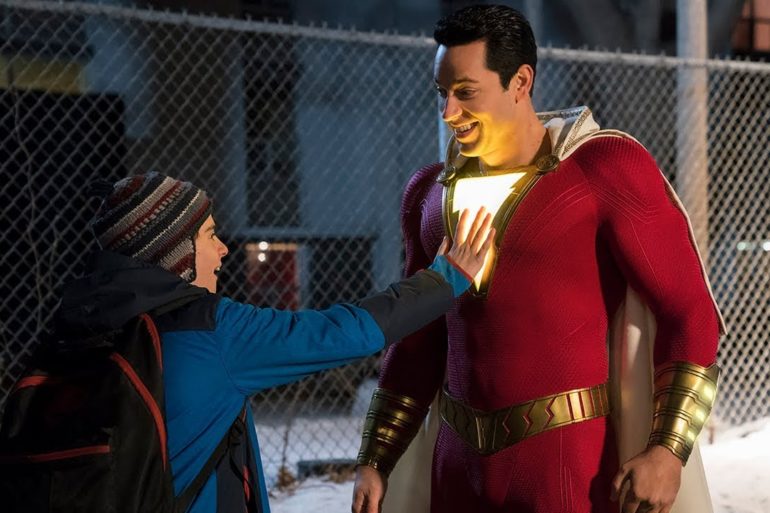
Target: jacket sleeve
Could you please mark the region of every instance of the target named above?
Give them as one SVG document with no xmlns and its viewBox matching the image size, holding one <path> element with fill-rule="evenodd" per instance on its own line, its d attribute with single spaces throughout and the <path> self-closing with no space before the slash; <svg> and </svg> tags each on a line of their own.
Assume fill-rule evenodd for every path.
<svg viewBox="0 0 770 513">
<path fill-rule="evenodd" d="M 369 355 L 381 349 L 384 343 L 383 334 L 372 317 L 364 310 L 353 305 L 339 304 L 324 310 L 309 310 L 296 312 L 257 307 L 223 298 L 217 312 L 217 326 L 215 335 L 219 345 L 222 362 L 236 387 L 245 394 L 251 394 L 263 389 L 295 381 L 316 372 L 349 363 L 355 359 Z"/>
<path fill-rule="evenodd" d="M 437 256 L 428 269 L 422 270 L 390 286 L 386 290 L 368 297 L 355 303 L 372 315 L 384 334 L 386 346 L 408 335 L 441 316 L 451 307 L 454 298 L 462 294 L 470 285 L 470 280 L 443 256 Z"/>
<path fill-rule="evenodd" d="M 657 328 L 654 352 L 655 367 L 674 361 L 688 361 L 706 367 L 715 362 L 720 328 L 720 318 L 708 286 L 684 213 L 679 207 L 651 155 L 636 141 L 614 137 L 598 139 L 585 144 L 575 155 L 589 183 L 595 198 L 601 236 L 609 245 L 617 265 L 629 284 L 644 300 L 656 317 Z"/>
</svg>

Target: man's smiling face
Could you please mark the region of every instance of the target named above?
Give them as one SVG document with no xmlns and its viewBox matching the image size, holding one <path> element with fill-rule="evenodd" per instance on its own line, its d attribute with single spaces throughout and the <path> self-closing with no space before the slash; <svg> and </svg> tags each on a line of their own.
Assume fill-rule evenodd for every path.
<svg viewBox="0 0 770 513">
<path fill-rule="evenodd" d="M 499 74 L 487 68 L 485 62 L 486 43 L 482 39 L 468 44 L 448 47 L 442 45 L 438 48 L 434 65 L 434 81 L 442 103 L 442 117 L 454 132 L 462 154 L 471 157 L 479 157 L 483 162 L 494 165 L 509 152 L 515 136 L 517 109 L 515 84 L 516 79 L 515 75 L 508 89 L 503 88 Z"/>
</svg>

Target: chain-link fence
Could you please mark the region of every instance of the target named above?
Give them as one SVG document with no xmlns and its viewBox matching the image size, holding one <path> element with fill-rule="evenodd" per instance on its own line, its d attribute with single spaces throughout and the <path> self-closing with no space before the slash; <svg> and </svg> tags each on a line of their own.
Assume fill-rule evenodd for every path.
<svg viewBox="0 0 770 513">
<path fill-rule="evenodd" d="M 9 1 L 0 5 L 0 199 L 3 223 L 0 265 L 1 405 L 50 317 L 60 285 L 81 271 L 85 255 L 95 246 L 86 225 L 99 203 L 87 195 L 87 184 L 95 178 L 113 179 L 153 169 L 190 180 L 212 192 L 221 235 L 231 249 L 221 280 L 222 292 L 238 300 L 282 308 L 316 308 L 361 296 L 399 277 L 401 260 L 398 212 L 401 191 L 412 171 L 439 155 L 438 127 L 431 73 L 434 44 L 428 39 L 249 22 L 83 4 Z M 669 58 L 569 50 L 542 49 L 534 100 L 544 110 L 580 104 L 590 105 L 601 125 L 629 131 L 647 146 L 676 185 L 690 130 L 698 131 L 685 106 L 698 104 L 677 88 L 684 70 L 705 70 L 709 86 L 704 90 L 708 171 L 699 184 L 707 192 L 711 283 L 732 332 L 722 342 L 720 361 L 726 370 L 716 416 L 731 425 L 770 414 L 769 318 L 770 235 L 767 168 L 770 163 L 770 65 L 717 61 L 687 62 Z M 279 466 L 309 459 L 354 457 L 370 378 L 376 375 L 376 357 L 259 395 L 254 400 L 268 480 L 274 480 Z"/>
</svg>

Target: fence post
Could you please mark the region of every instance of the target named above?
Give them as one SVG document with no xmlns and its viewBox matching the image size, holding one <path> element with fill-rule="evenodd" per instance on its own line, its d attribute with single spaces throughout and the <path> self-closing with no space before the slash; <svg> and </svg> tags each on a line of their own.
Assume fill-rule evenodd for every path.
<svg viewBox="0 0 770 513">
<path fill-rule="evenodd" d="M 708 76 L 705 65 L 693 65 L 684 62 L 677 70 L 677 106 L 676 117 L 677 121 L 676 146 L 677 189 L 688 212 L 692 223 L 697 244 L 704 262 L 708 266 L 709 237 L 708 228 L 708 187 L 709 181 L 707 148 Z M 707 59 L 707 6 L 705 0 L 677 0 L 677 56 L 687 59 Z"/>
</svg>

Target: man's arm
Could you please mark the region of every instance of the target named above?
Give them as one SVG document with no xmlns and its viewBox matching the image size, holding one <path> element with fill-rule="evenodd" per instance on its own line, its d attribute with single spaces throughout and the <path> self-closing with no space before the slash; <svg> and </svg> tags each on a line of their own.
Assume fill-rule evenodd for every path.
<svg viewBox="0 0 770 513">
<path fill-rule="evenodd" d="M 656 317 L 657 328 L 653 358 L 656 371 L 655 419 L 647 450 L 623 464 L 612 486 L 616 498 L 625 482 L 631 484 L 623 506 L 623 512 L 635 512 L 640 504 L 650 504 L 654 511 L 669 511 L 678 491 L 682 468 L 713 402 L 715 383 L 715 360 L 721 324 L 684 214 L 671 194 L 663 177 L 649 153 L 635 141 L 618 138 L 602 138 L 587 144 L 574 154 L 593 191 L 600 225 L 600 237 L 606 242 L 629 285 L 640 295 Z M 672 381 L 690 387 L 686 391 L 680 386 L 671 386 Z"/>
<path fill-rule="evenodd" d="M 389 348 L 383 359 L 378 388 L 367 416 L 359 459 L 352 509 L 354 513 L 378 513 L 387 487 L 387 477 L 398 459 L 403 453 L 419 428 L 431 403 L 443 381 L 446 363 L 447 341 L 445 320 L 443 316 Z M 439 168 L 430 166 L 419 171 L 408 184 L 402 202 L 401 220 L 405 247 L 405 274 L 409 276 L 425 267 L 431 260 L 421 242 L 420 231 L 422 216 L 421 204 L 429 187 L 433 184 Z M 376 434 L 390 432 L 394 436 L 386 437 Z M 410 419 L 405 424 L 397 419 Z"/>
</svg>

